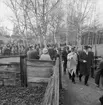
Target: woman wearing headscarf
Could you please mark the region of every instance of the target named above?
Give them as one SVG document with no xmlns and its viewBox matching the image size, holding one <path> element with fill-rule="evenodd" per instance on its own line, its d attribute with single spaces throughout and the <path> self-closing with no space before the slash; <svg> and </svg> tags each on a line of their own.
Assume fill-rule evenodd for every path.
<svg viewBox="0 0 103 105">
<path fill-rule="evenodd" d="M 51 60 L 50 56 L 48 52 L 48 49 L 46 48 L 43 49 L 43 53 L 40 57 L 40 60 Z"/>
<path fill-rule="evenodd" d="M 78 60 L 77 59 L 77 55 L 75 51 L 75 47 L 73 47 L 72 46 L 71 51 L 67 56 L 67 67 L 69 74 L 70 77 L 73 83 L 75 83 L 75 79 L 76 71 Z"/>
</svg>

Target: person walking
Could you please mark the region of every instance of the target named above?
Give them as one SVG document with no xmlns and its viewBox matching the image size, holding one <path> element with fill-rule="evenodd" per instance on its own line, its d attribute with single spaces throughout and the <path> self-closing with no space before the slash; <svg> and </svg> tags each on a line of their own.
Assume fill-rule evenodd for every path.
<svg viewBox="0 0 103 105">
<path fill-rule="evenodd" d="M 76 71 L 78 60 L 77 59 L 77 55 L 75 51 L 75 47 L 73 47 L 72 46 L 71 51 L 67 56 L 67 67 L 69 74 L 70 77 L 73 83 L 75 83 L 75 79 Z"/>
<path fill-rule="evenodd" d="M 84 85 L 88 86 L 88 81 L 90 73 L 91 64 L 91 60 L 89 58 L 89 53 L 88 52 L 89 46 L 84 46 L 84 50 L 82 51 L 81 52 L 79 55 L 80 69 L 79 80 L 81 83 L 81 79 L 83 75 L 85 76 L 84 81 Z"/>
<path fill-rule="evenodd" d="M 99 87 L 100 85 L 100 78 L 102 77 L 103 79 L 103 57 L 101 57 L 98 67 L 96 72 L 95 79 L 96 86 Z M 102 83 L 102 85 L 103 85 L 103 84 Z"/>
<path fill-rule="evenodd" d="M 88 50 L 89 52 L 89 59 L 91 60 L 89 60 L 91 64 L 90 73 L 91 77 L 94 78 L 94 70 L 93 66 L 94 56 L 94 52 L 92 51 L 92 47 L 90 45 Z"/>
<path fill-rule="evenodd" d="M 67 54 L 68 56 L 67 48 L 65 46 L 62 53 L 62 58 L 64 62 L 63 62 L 64 74 L 66 74 L 67 64 Z"/>
</svg>

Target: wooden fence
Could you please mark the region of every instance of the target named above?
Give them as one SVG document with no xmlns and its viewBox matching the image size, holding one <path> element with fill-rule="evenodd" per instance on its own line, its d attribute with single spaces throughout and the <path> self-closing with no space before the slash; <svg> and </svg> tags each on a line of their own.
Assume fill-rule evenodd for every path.
<svg viewBox="0 0 103 105">
<path fill-rule="evenodd" d="M 0 56 L 0 85 L 7 85 L 5 86 L 10 85 L 16 85 L 18 82 L 18 80 L 20 84 L 21 81 L 19 81 L 20 79 L 20 56 L 8 56 L 10 57 L 6 56 Z"/>
<path fill-rule="evenodd" d="M 24 56 L 14 56 L 4 57 L 0 57 L 0 75 L 4 73 L 4 68 L 2 70 L 2 66 L 6 66 L 11 68 L 8 69 L 8 73 L 12 71 L 15 75 L 17 71 L 18 73 L 19 71 L 21 83 L 21 86 L 28 86 L 29 83 L 42 82 L 46 82 L 48 83 L 44 97 L 44 99 L 42 105 L 59 105 L 59 72 L 60 64 L 60 60 L 61 59 L 57 58 L 56 62 L 52 61 L 33 60 L 32 59 L 30 60 L 26 59 L 26 56 L 22 55 Z M 4 78 L 4 75 L 2 75 L 0 80 L 5 79 L 2 81 L 5 82 L 4 80 L 10 79 L 12 78 L 7 77 L 7 76 L 6 74 Z M 13 65 L 12 67 L 9 65 Z M 6 82 L 7 84 L 8 82 L 8 81 Z M 2 71 L 3 73 L 1 73 Z M 7 73 L 6 71 L 5 73 Z"/>
<path fill-rule="evenodd" d="M 57 59 L 56 64 L 54 67 L 53 76 L 51 76 L 51 77 L 48 84 L 44 98 L 44 103 L 43 101 L 42 105 L 59 105 L 59 59 Z"/>
</svg>

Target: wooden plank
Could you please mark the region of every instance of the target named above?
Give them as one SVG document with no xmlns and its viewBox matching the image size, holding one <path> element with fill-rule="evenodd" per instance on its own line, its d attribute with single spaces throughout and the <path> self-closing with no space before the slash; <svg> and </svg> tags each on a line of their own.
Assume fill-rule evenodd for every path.
<svg viewBox="0 0 103 105">
<path fill-rule="evenodd" d="M 54 87 L 53 89 L 54 85 L 54 77 L 53 75 L 50 79 L 47 87 L 46 90 L 44 97 L 44 101 L 43 101 L 42 105 L 52 105 L 51 102 L 52 104 L 52 99 L 53 91 Z"/>
<path fill-rule="evenodd" d="M 0 66 L 0 71 L 7 71 L 7 66 Z"/>
<path fill-rule="evenodd" d="M 28 77 L 27 80 L 28 78 L 28 82 L 38 82 L 36 83 L 43 82 L 47 82 L 51 79 L 49 78 L 45 78 L 33 77 Z"/>
<path fill-rule="evenodd" d="M 59 59 L 57 59 L 56 65 L 54 69 L 55 80 L 54 89 L 55 90 L 54 94 L 54 98 L 53 105 L 59 105 Z"/>
<path fill-rule="evenodd" d="M 4 85 L 7 86 L 15 86 L 16 85 L 16 81 L 12 79 L 4 79 Z"/>
<path fill-rule="evenodd" d="M 27 76 L 30 77 L 50 77 L 52 75 L 53 71 L 53 69 L 49 67 L 42 67 L 44 68 L 38 67 L 33 67 L 27 66 Z"/>
<path fill-rule="evenodd" d="M 0 78 L 0 86 L 3 85 L 3 82 Z"/>
<path fill-rule="evenodd" d="M 27 67 L 26 58 L 25 60 L 26 56 L 20 56 L 20 71 L 21 77 L 20 75 L 21 82 L 21 86 L 24 86 L 22 87 L 26 86 L 27 88 Z"/>
<path fill-rule="evenodd" d="M 37 62 L 35 63 L 40 62 L 46 63 L 45 62 L 49 63 L 47 62 L 54 64 L 56 62 L 54 61 L 50 60 L 52 61 L 48 60 L 43 60 L 31 59 L 25 59 L 28 61 L 33 62 Z"/>
<path fill-rule="evenodd" d="M 20 57 L 11 57 L 7 58 L 0 58 L 0 64 L 10 64 L 10 62 L 14 62 L 15 64 L 15 62 L 20 63 Z"/>
<path fill-rule="evenodd" d="M 37 59 L 37 63 L 35 59 L 34 61 L 32 60 L 28 61 L 27 60 L 27 65 L 32 66 L 43 67 L 47 66 L 47 67 L 51 66 L 49 67 L 53 67 L 54 65 L 52 61 L 46 62 L 48 61 L 44 61 L 44 62 L 39 60 L 39 62 Z"/>
<path fill-rule="evenodd" d="M 8 55 L 10 56 L 6 55 L 0 55 L 0 59 L 3 58 L 8 58 L 13 57 L 13 58 L 22 56 L 20 55 Z"/>
</svg>

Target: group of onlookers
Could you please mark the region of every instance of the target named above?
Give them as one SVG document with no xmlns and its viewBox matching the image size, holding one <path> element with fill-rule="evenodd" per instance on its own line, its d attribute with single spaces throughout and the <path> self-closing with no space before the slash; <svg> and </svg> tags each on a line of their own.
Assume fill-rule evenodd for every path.
<svg viewBox="0 0 103 105">
<path fill-rule="evenodd" d="M 5 44 L 1 46 L 0 47 L 0 54 L 3 55 L 17 55 L 25 53 L 26 48 L 25 47 L 24 45 L 10 44 Z"/>
<path fill-rule="evenodd" d="M 27 58 L 29 59 L 33 59 L 46 60 L 56 60 L 57 54 L 58 51 L 57 51 L 56 47 L 51 46 L 47 47 L 45 47 L 41 49 L 38 47 L 34 48 L 33 46 L 30 46 L 28 51 L 27 52 Z"/>
</svg>

